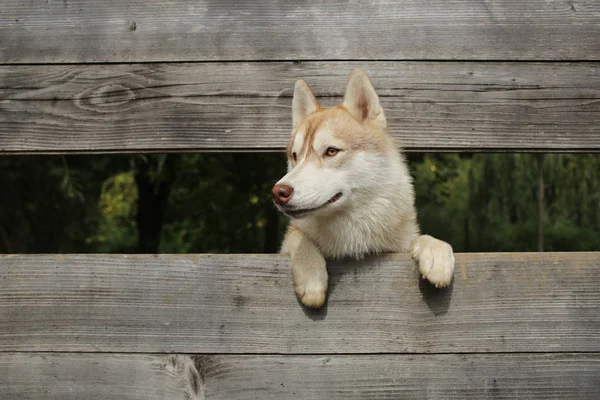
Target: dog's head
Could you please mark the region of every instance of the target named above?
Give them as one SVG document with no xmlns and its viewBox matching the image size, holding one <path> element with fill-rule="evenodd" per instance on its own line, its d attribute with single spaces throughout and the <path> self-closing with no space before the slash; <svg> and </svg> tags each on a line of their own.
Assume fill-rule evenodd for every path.
<svg viewBox="0 0 600 400">
<path fill-rule="evenodd" d="M 322 108 L 308 85 L 302 80 L 296 81 L 292 105 L 293 119 L 293 128 L 291 138 L 287 148 L 288 172 L 272 189 L 274 202 L 280 211 L 293 218 L 298 218 L 321 215 L 331 215 L 355 204 L 366 192 L 384 190 L 386 170 L 393 161 L 391 154 L 397 155 L 396 149 L 386 131 L 386 119 L 378 97 L 366 73 L 359 69 L 351 74 L 342 105 L 331 108 Z"/>
</svg>

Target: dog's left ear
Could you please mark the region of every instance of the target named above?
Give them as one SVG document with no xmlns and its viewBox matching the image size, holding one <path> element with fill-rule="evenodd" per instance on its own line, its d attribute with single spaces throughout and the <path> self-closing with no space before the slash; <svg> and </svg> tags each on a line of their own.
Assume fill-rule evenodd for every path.
<svg viewBox="0 0 600 400">
<path fill-rule="evenodd" d="M 350 113 L 354 118 L 361 122 L 370 122 L 375 124 L 382 128 L 386 128 L 386 119 L 377 94 L 364 70 L 360 69 L 355 69 L 350 76 L 348 85 L 345 92 L 343 105 Z"/>
</svg>

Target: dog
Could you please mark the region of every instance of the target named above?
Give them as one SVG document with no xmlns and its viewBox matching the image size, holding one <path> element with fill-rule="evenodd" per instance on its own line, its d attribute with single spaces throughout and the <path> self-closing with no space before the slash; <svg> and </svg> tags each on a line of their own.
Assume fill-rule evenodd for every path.
<svg viewBox="0 0 600 400">
<path fill-rule="evenodd" d="M 292 103 L 293 128 L 287 150 L 288 173 L 272 187 L 273 200 L 278 210 L 291 219 L 280 252 L 291 257 L 292 274 L 295 291 L 302 304 L 312 308 L 321 308 L 325 302 L 328 283 L 326 259 L 361 258 L 366 255 L 388 252 L 408 252 L 417 263 L 421 275 L 438 288 L 450 285 L 454 268 L 453 248 L 447 243 L 427 235 L 421 235 L 416 216 L 413 187 L 407 164 L 387 129 L 387 122 L 377 94 L 365 72 L 358 68 L 350 76 L 342 104 L 331 108 L 322 108 L 307 83 L 299 79 L 295 84 Z"/>
</svg>

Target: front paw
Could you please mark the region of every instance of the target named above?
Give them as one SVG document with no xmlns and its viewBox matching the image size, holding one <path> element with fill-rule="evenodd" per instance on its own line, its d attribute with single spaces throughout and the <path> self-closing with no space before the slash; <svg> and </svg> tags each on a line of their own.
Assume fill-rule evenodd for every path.
<svg viewBox="0 0 600 400">
<path fill-rule="evenodd" d="M 320 269 L 303 269 L 305 270 L 295 269 L 293 276 L 295 291 L 302 304 L 311 308 L 321 308 L 325 302 L 328 282 L 327 272 Z"/>
<path fill-rule="evenodd" d="M 452 280 L 455 260 L 453 253 L 452 247 L 447 243 L 427 235 L 422 235 L 417 239 L 413 245 L 411 253 L 412 258 L 418 263 L 420 274 L 426 279 L 438 288 L 449 286 Z"/>
</svg>

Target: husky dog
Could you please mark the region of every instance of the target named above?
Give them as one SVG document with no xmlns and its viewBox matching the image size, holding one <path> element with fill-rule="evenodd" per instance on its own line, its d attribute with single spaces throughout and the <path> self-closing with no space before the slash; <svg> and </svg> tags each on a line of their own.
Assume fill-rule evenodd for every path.
<svg viewBox="0 0 600 400">
<path fill-rule="evenodd" d="M 365 72 L 358 68 L 351 74 L 342 105 L 331 108 L 322 108 L 308 85 L 302 79 L 296 82 L 292 101 L 293 126 L 291 139 L 287 148 L 288 172 L 272 189 L 274 202 L 279 210 L 292 219 L 281 247 L 281 253 L 290 255 L 293 280 L 296 293 L 305 306 L 319 308 L 324 304 L 328 285 L 326 259 L 360 258 L 368 254 L 388 252 L 409 252 L 418 265 L 420 274 L 437 287 L 447 286 L 451 283 L 454 267 L 453 247 L 444 242 L 427 235 L 420 235 L 415 211 L 413 186 L 406 163 L 386 129 L 386 118 L 374 88 Z"/>
</svg>

